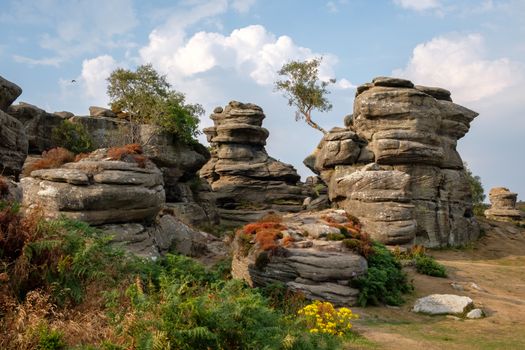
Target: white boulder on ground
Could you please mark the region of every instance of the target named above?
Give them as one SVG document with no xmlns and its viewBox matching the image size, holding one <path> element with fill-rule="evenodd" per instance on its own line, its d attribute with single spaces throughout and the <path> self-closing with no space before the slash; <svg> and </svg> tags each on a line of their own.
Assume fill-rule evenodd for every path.
<svg viewBox="0 0 525 350">
<path fill-rule="evenodd" d="M 463 314 L 474 306 L 472 299 L 468 297 L 449 294 L 433 294 L 417 300 L 412 310 L 414 312 L 423 313 L 431 315 L 440 315 L 453 314 L 451 315 Z"/>
</svg>

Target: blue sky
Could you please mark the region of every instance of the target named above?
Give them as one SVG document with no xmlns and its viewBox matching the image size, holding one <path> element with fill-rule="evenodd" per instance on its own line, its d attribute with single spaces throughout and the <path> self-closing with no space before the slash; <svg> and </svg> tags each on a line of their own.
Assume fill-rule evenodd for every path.
<svg viewBox="0 0 525 350">
<path fill-rule="evenodd" d="M 321 134 L 302 123 L 295 122 L 294 113 L 282 96 L 274 92 L 272 84 L 281 65 L 291 59 L 304 59 L 323 55 L 322 76 L 338 78 L 330 96 L 334 109 L 315 118 L 325 128 L 342 125 L 343 116 L 351 112 L 355 87 L 379 75 L 391 75 L 408 78 L 418 84 L 444 87 L 451 90 L 454 101 L 481 113 L 466 136 L 459 141 L 459 151 L 475 174 L 481 176 L 486 191 L 495 186 L 507 186 L 525 200 L 525 163 L 522 158 L 525 147 L 525 20 L 525 0 L 267 0 L 168 1 L 106 0 L 0 0 L 0 75 L 20 85 L 24 91 L 19 100 L 34 104 L 51 112 L 65 110 L 86 116 L 90 105 L 107 105 L 105 77 L 116 67 L 133 68 L 140 64 L 151 62 L 157 70 L 166 75 L 174 88 L 187 94 L 188 101 L 201 103 L 207 111 L 201 122 L 203 127 L 211 125 L 208 115 L 214 107 L 235 99 L 262 105 L 267 117 L 264 124 L 271 132 L 267 147 L 270 155 L 294 165 L 304 177 L 311 174 L 301 163 L 321 139 Z"/>
</svg>

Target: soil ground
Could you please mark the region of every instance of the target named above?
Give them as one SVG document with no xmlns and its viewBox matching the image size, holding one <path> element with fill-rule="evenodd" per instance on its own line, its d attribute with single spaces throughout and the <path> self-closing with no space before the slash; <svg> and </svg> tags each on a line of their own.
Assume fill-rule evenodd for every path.
<svg viewBox="0 0 525 350">
<path fill-rule="evenodd" d="M 422 349 L 426 350 L 443 349 L 457 350 L 480 349 L 525 349 L 525 230 L 510 223 L 500 223 L 479 219 L 485 236 L 468 246 L 460 249 L 433 250 L 428 252 L 447 268 L 448 278 L 437 278 L 418 274 L 411 268 L 406 269 L 415 286 L 415 291 L 406 298 L 407 302 L 399 308 L 381 307 L 353 308 L 353 312 L 359 313 L 362 319 L 355 321 L 355 328 L 363 337 L 347 344 L 347 349 Z M 416 314 L 410 311 L 416 299 L 434 293 L 463 295 L 471 297 L 476 305 L 482 308 L 488 316 L 484 319 L 474 320 L 456 320 L 448 316 L 431 316 Z M 452 283 L 461 286 L 463 290 L 458 290 L 452 287 Z"/>
</svg>

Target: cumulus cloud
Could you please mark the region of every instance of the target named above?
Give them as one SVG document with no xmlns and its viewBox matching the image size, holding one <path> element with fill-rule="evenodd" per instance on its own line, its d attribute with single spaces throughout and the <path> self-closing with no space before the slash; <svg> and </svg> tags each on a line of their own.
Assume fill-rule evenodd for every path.
<svg viewBox="0 0 525 350">
<path fill-rule="evenodd" d="M 418 11 L 423 11 L 440 8 L 442 5 L 440 1 L 441 0 L 394 0 L 395 4 L 402 7 L 403 8 Z"/>
<path fill-rule="evenodd" d="M 113 70 L 117 68 L 117 63 L 114 58 L 108 55 L 103 55 L 90 59 L 84 60 L 82 64 L 82 70 L 80 78 L 80 83 L 84 87 L 86 95 L 88 96 L 93 103 L 101 105 L 106 105 L 108 101 L 108 98 L 106 94 L 107 81 L 106 80 Z"/>
<path fill-rule="evenodd" d="M 172 81 L 176 81 L 206 72 L 216 68 L 230 69 L 249 76 L 259 85 L 271 85 L 276 78 L 278 69 L 289 60 L 296 59 L 301 60 L 324 56 L 320 69 L 320 79 L 328 79 L 334 77 L 333 66 L 337 63 L 337 59 L 334 55 L 317 53 L 308 48 L 297 45 L 289 36 L 276 36 L 261 25 L 251 25 L 246 27 L 234 30 L 228 35 L 212 32 L 200 31 L 181 43 L 179 38 L 174 39 L 168 32 L 163 34 L 157 31 L 147 47 L 141 50 L 142 59 L 146 62 L 151 62 L 160 70 L 167 74 Z M 353 86 L 349 81 L 344 80 L 339 84 L 339 88 L 348 88 Z M 167 43 L 173 44 L 168 48 Z M 178 36 L 177 31 L 173 35 Z M 164 45 L 158 45 L 161 41 Z"/>
<path fill-rule="evenodd" d="M 416 46 L 406 68 L 394 70 L 393 75 L 409 78 L 417 84 L 446 87 L 452 91 L 454 99 L 460 102 L 468 102 L 477 101 L 496 94 L 513 85 L 516 81 L 516 76 L 521 74 L 518 66 L 508 58 L 489 59 L 485 58 L 485 47 L 483 37 L 477 33 L 463 36 L 437 37 L 429 41 Z"/>
</svg>

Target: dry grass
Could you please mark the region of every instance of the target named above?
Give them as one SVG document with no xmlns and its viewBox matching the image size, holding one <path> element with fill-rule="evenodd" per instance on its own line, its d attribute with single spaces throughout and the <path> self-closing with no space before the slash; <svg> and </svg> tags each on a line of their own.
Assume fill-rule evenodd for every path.
<svg viewBox="0 0 525 350">
<path fill-rule="evenodd" d="M 143 151 L 141 145 L 137 144 L 130 144 L 120 147 L 113 147 L 108 149 L 107 156 L 113 160 L 132 161 L 136 163 L 139 167 L 144 168 L 146 167 L 148 158 L 142 155 Z"/>
<path fill-rule="evenodd" d="M 23 174 L 25 176 L 30 176 L 31 172 L 36 170 L 45 169 L 49 169 L 58 168 L 66 163 L 75 161 L 75 155 L 71 152 L 64 148 L 59 147 L 48 150 L 42 153 L 42 158 L 34 162 L 24 169 Z"/>
</svg>

